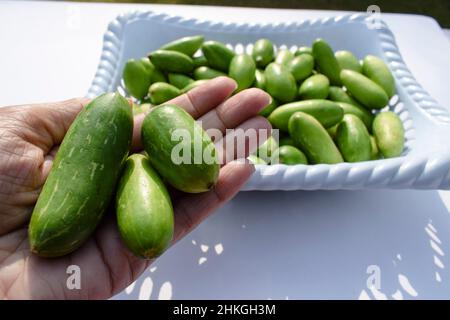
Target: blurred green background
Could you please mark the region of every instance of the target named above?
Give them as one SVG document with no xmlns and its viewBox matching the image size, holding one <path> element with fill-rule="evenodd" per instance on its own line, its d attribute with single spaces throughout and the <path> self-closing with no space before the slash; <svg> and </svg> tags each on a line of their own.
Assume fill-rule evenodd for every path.
<svg viewBox="0 0 450 320">
<path fill-rule="evenodd" d="M 281 8 L 312 9 L 335 10 L 366 11 L 368 6 L 374 4 L 379 6 L 383 12 L 408 13 L 426 15 L 434 17 L 440 24 L 443 28 L 450 28 L 450 0 L 371 0 L 373 1 L 360 0 L 266 0 L 168 0 L 145 1 L 122 0 L 118 1 L 114 0 L 77 0 L 81 2 L 104 2 L 127 3 L 147 3 L 170 4 L 214 5 L 226 6 Z"/>
</svg>

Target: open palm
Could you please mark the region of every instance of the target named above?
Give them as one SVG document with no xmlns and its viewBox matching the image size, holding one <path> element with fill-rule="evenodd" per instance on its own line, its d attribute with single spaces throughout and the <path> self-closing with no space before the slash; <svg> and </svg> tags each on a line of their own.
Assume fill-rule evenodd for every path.
<svg viewBox="0 0 450 320">
<path fill-rule="evenodd" d="M 108 298 L 120 291 L 135 280 L 151 262 L 133 256 L 121 242 L 113 212 L 107 213 L 94 234 L 79 250 L 62 258 L 44 259 L 30 253 L 27 232 L 27 225 L 34 205 L 52 164 L 53 158 L 67 130 L 83 106 L 88 103 L 88 99 L 74 99 L 57 103 L 0 108 L 0 298 L 13 299 L 101 299 Z M 182 107 L 195 118 L 202 121 L 204 129 L 214 128 L 223 131 L 233 128 L 270 130 L 270 126 L 264 118 L 256 115 L 269 102 L 270 97 L 259 89 L 249 89 L 229 98 L 236 86 L 233 80 L 221 76 L 170 101 Z M 253 172 L 253 166 L 248 163 L 230 161 L 222 167 L 217 185 L 209 192 L 191 195 L 178 193 L 174 194 L 173 202 L 175 214 L 175 242 L 188 233 L 210 214 L 236 194 Z M 81 269 L 81 289 L 71 290 L 67 287 L 67 267 L 75 264 Z M 137 150 L 141 147 L 140 128 L 144 115 L 135 116 L 133 150 Z M 227 154 L 227 150 L 218 150 L 221 155 Z M 257 146 L 247 146 L 247 152 Z M 223 145 L 219 140 L 216 145 Z"/>
</svg>

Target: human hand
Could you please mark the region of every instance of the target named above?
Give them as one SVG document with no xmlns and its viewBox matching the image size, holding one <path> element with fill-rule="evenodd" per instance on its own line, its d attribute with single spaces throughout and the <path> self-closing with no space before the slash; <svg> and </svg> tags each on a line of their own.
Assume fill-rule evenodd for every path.
<svg viewBox="0 0 450 320">
<path fill-rule="evenodd" d="M 134 256 L 122 243 L 113 213 L 107 213 L 93 235 L 81 248 L 69 255 L 60 258 L 50 259 L 40 258 L 29 251 L 27 224 L 41 188 L 50 170 L 54 156 L 66 132 L 78 113 L 90 101 L 86 99 L 74 99 L 63 102 L 0 108 L 0 298 L 13 299 L 106 299 L 121 291 L 138 277 L 151 262 Z M 202 121 L 204 129 L 216 128 L 222 131 L 233 128 L 270 130 L 270 125 L 263 117 L 257 116 L 258 112 L 270 102 L 270 96 L 258 89 L 247 89 L 229 98 L 236 86 L 233 80 L 221 76 L 169 102 L 184 108 L 195 118 Z M 172 199 L 175 213 L 175 227 L 174 242 L 178 241 L 223 204 L 233 197 L 252 174 L 254 167 L 247 162 L 233 161 L 222 165 L 218 182 L 213 190 L 200 194 L 176 193 Z M 71 290 L 67 288 L 67 268 L 71 265 L 78 265 L 81 271 L 81 290 Z M 135 116 L 133 150 L 140 150 L 140 129 L 144 115 Z M 257 146 L 246 146 L 246 154 Z M 221 154 L 226 154 L 227 150 L 218 150 Z"/>
</svg>

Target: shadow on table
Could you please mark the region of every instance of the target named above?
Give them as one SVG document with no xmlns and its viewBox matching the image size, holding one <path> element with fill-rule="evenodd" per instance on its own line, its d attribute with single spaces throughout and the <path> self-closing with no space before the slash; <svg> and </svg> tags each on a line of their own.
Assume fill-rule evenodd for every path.
<svg viewBox="0 0 450 320">
<path fill-rule="evenodd" d="M 133 285 L 115 298 L 124 299 L 136 298 L 147 299 L 170 298 L 179 299 L 239 299 L 362 298 L 379 299 L 450 298 L 450 263 L 448 256 L 450 249 L 450 216 L 437 191 L 408 191 L 376 190 L 372 191 L 265 192 L 243 192 L 199 227 L 189 236 L 167 252 Z"/>
</svg>

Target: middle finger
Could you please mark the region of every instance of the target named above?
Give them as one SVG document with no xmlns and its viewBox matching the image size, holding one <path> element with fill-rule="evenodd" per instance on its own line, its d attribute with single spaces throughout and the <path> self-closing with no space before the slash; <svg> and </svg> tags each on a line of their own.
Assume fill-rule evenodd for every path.
<svg viewBox="0 0 450 320">
<path fill-rule="evenodd" d="M 230 129 L 235 128 L 247 120 L 255 116 L 266 106 L 270 103 L 271 98 L 268 94 L 261 90 L 256 88 L 252 88 L 243 91 L 233 96 L 225 101 L 216 108 L 211 110 L 197 120 L 200 122 L 204 130 L 217 129 L 224 133 L 225 133 L 226 129 Z"/>
</svg>

